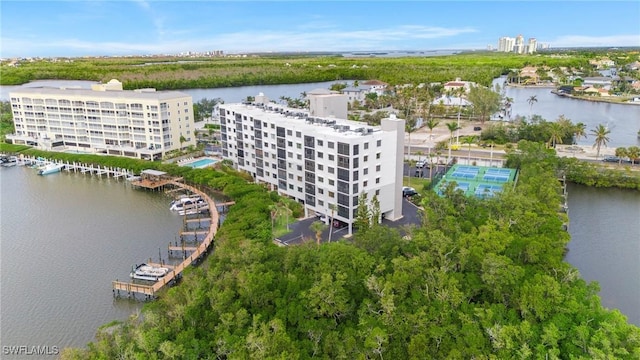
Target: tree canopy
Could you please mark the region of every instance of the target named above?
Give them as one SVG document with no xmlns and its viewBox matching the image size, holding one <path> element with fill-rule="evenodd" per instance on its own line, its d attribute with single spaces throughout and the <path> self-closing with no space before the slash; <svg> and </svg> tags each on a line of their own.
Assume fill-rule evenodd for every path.
<svg viewBox="0 0 640 360">
<path fill-rule="evenodd" d="M 558 358 L 638 358 L 640 354 L 640 328 L 630 325 L 620 311 L 604 309 L 599 301 L 597 284 L 584 282 L 576 269 L 562 260 L 570 236 L 562 228 L 567 215 L 558 211 L 561 191 L 555 175 L 559 165 L 553 151 L 542 143 L 521 142 L 508 156 L 509 166 L 520 169 L 518 185 L 488 199 L 467 198 L 459 192 L 447 192 L 444 197 L 428 191 L 423 198 L 424 215 L 420 226 L 397 230 L 366 220 L 375 211 L 375 205 L 362 199 L 360 211 L 358 229 L 351 241 L 283 247 L 271 244 L 270 205 L 278 201 L 277 194 L 266 192 L 261 186 L 247 183 L 232 172 L 199 171 L 200 180 L 233 196 L 236 201 L 216 238 L 216 249 L 202 265 L 186 272 L 182 282 L 145 307 L 141 317 L 133 317 L 117 328 L 99 332 L 96 340 L 85 349 L 65 349 L 62 359 L 141 358 L 147 359 L 246 358 L 402 359 L 497 358 Z"/>
</svg>

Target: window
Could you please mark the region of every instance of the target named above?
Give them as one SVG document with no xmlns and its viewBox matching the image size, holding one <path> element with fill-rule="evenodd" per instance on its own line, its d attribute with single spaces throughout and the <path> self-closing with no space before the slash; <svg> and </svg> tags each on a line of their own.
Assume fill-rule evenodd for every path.
<svg viewBox="0 0 640 360">
<path fill-rule="evenodd" d="M 328 182 L 330 186 L 333 186 L 335 183 L 336 182 L 332 179 L 328 179 L 330 180 Z"/>
<path fill-rule="evenodd" d="M 297 191 L 299 192 L 303 192 L 303 191 L 302 187 L 297 187 Z"/>
<path fill-rule="evenodd" d="M 296 137 L 300 138 L 301 136 L 301 132 L 300 131 L 296 131 Z"/>
<path fill-rule="evenodd" d="M 377 140 L 377 147 L 381 147 L 381 140 Z"/>
<path fill-rule="evenodd" d="M 297 181 L 302 182 L 302 176 L 297 176 Z"/>
<path fill-rule="evenodd" d="M 302 160 L 302 155 L 301 154 L 297 154 L 297 160 Z"/>
<path fill-rule="evenodd" d="M 376 159 L 380 159 L 381 157 L 381 153 L 376 153 Z"/>
<path fill-rule="evenodd" d="M 287 144 L 288 147 L 293 147 L 293 142 L 292 141 L 288 141 Z"/>
<path fill-rule="evenodd" d="M 334 161 L 335 158 L 334 155 L 330 154 L 328 156 L 328 160 L 330 161 Z"/>
<path fill-rule="evenodd" d="M 321 152 L 317 152 L 317 157 L 319 158 L 323 158 L 323 153 Z"/>
<path fill-rule="evenodd" d="M 328 171 L 330 174 L 334 174 L 334 168 L 332 167 L 328 167 Z"/>
<path fill-rule="evenodd" d="M 293 184 L 289 184 L 288 186 L 290 190 L 293 190 L 294 188 Z"/>
<path fill-rule="evenodd" d="M 297 169 L 298 171 L 302 171 L 303 167 L 302 169 L 302 165 L 297 165 Z"/>
<path fill-rule="evenodd" d="M 334 198 L 335 195 L 333 191 L 332 193 L 331 190 L 328 194 L 328 195 L 330 198 Z"/>
<path fill-rule="evenodd" d="M 368 184 L 368 181 L 365 180 L 363 183 L 363 188 L 366 188 Z"/>
<path fill-rule="evenodd" d="M 293 153 L 292 152 L 288 152 L 287 155 L 289 158 L 293 158 Z"/>
<path fill-rule="evenodd" d="M 380 191 L 378 188 L 375 192 L 376 196 L 379 196 L 380 195 Z"/>
<path fill-rule="evenodd" d="M 381 165 L 379 164 L 377 165 L 376 166 L 376 172 L 380 172 L 381 168 Z"/>
<path fill-rule="evenodd" d="M 379 184 L 380 182 L 380 177 L 377 177 L 376 180 L 376 184 Z"/>
<path fill-rule="evenodd" d="M 323 141 L 318 139 L 317 141 L 317 145 L 319 146 L 323 146 Z"/>
<path fill-rule="evenodd" d="M 301 149 L 302 148 L 302 144 L 300 143 L 296 143 L 296 147 L 297 149 Z"/>
<path fill-rule="evenodd" d="M 366 142 L 364 144 L 364 148 L 366 151 L 369 147 L 369 144 L 370 143 Z"/>
<path fill-rule="evenodd" d="M 318 164 L 318 170 L 322 171 L 324 168 L 325 167 L 321 164 Z"/>
<path fill-rule="evenodd" d="M 364 168 L 363 170 L 363 174 L 366 175 L 368 175 L 368 168 Z"/>
<path fill-rule="evenodd" d="M 323 177 L 318 177 L 317 180 L 318 178 L 318 182 L 323 183 L 324 181 Z"/>
<path fill-rule="evenodd" d="M 333 149 L 334 147 L 334 142 L 329 141 L 328 144 L 328 148 Z"/>
<path fill-rule="evenodd" d="M 288 136 L 292 136 L 292 130 L 288 129 L 286 133 L 287 133 Z"/>
</svg>

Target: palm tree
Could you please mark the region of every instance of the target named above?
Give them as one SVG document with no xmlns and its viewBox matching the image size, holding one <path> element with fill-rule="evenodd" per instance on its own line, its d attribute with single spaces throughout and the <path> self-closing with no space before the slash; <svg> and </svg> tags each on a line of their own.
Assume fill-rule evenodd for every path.
<svg viewBox="0 0 640 360">
<path fill-rule="evenodd" d="M 537 102 L 537 96 L 535 95 L 531 95 L 527 100 L 530 106 L 530 118 L 532 115 L 532 108 L 533 104 Z"/>
<path fill-rule="evenodd" d="M 463 143 L 468 145 L 468 165 L 470 165 L 471 146 L 474 142 L 475 142 L 476 138 L 475 136 L 467 136 L 463 138 Z"/>
<path fill-rule="evenodd" d="M 309 228 L 313 231 L 315 232 L 316 239 L 317 245 L 320 245 L 322 232 L 323 232 L 327 229 L 327 225 L 321 221 L 314 221 L 310 226 Z"/>
<path fill-rule="evenodd" d="M 621 163 L 623 158 L 629 156 L 629 154 L 627 148 L 623 147 L 619 147 L 615 149 L 615 156 L 618 157 L 619 161 L 619 166 Z"/>
<path fill-rule="evenodd" d="M 561 123 L 559 122 L 554 122 L 549 124 L 550 137 L 548 142 L 548 146 L 555 148 L 557 143 L 562 143 L 563 128 Z"/>
<path fill-rule="evenodd" d="M 591 130 L 591 134 L 595 136 L 595 141 L 593 147 L 597 148 L 596 160 L 599 157 L 601 146 L 606 146 L 610 139 L 606 136 L 611 132 L 605 125 L 599 124 L 595 129 Z"/>
<path fill-rule="evenodd" d="M 446 124 L 450 132 L 449 146 L 448 161 L 449 162 L 451 158 L 451 150 L 453 137 L 453 133 L 457 130 L 459 129 L 459 128 L 456 122 L 451 122 Z"/>
<path fill-rule="evenodd" d="M 505 97 L 504 102 L 504 106 L 505 116 L 508 122 L 509 120 L 510 122 L 511 112 L 511 107 L 514 101 L 514 99 L 510 97 Z"/>
<path fill-rule="evenodd" d="M 430 118 L 425 124 L 426 127 L 429 128 L 430 132 L 430 140 L 434 139 L 433 138 L 433 129 L 439 125 L 439 121 L 436 120 L 432 118 Z"/>
<path fill-rule="evenodd" d="M 585 139 L 587 138 L 586 129 L 586 124 L 580 122 L 575 125 L 573 132 L 574 136 L 574 144 L 577 144 L 577 142 L 580 138 L 584 137 Z"/>
<path fill-rule="evenodd" d="M 640 147 L 636 146 L 630 146 L 630 147 L 626 149 L 626 155 L 631 161 L 633 165 L 635 165 L 635 161 L 639 159 L 640 157 Z"/>
</svg>

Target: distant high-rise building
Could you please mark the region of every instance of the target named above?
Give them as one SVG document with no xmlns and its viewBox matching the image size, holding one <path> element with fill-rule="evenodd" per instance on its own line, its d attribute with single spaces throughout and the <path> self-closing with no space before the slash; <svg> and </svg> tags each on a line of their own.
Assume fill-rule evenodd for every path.
<svg viewBox="0 0 640 360">
<path fill-rule="evenodd" d="M 538 45 L 536 38 L 529 38 L 527 43 L 525 44 L 523 35 L 519 35 L 515 38 L 509 37 L 499 37 L 498 47 L 497 51 L 502 52 L 512 52 L 520 54 L 528 53 L 527 54 L 535 53 L 537 49 Z"/>
<path fill-rule="evenodd" d="M 520 54 L 524 53 L 524 38 L 522 35 L 518 35 L 515 40 L 514 52 Z"/>
<path fill-rule="evenodd" d="M 498 47 L 498 51 L 501 52 L 512 52 L 515 44 L 515 38 L 507 37 L 501 37 L 499 40 Z"/>
<path fill-rule="evenodd" d="M 531 54 L 536 52 L 537 48 L 537 40 L 534 38 L 529 38 L 528 41 L 527 46 L 526 53 Z"/>
</svg>

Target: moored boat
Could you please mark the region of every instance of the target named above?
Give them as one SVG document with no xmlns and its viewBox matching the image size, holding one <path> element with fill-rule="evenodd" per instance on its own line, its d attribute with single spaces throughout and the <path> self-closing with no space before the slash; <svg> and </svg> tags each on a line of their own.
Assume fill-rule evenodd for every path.
<svg viewBox="0 0 640 360">
<path fill-rule="evenodd" d="M 39 168 L 38 170 L 38 174 L 41 175 L 46 175 L 56 173 L 61 171 L 64 166 L 64 164 L 62 164 L 50 163 Z"/>
<path fill-rule="evenodd" d="M 165 267 L 161 267 L 149 265 L 145 263 L 137 265 L 130 274 L 130 278 L 141 280 L 156 281 L 165 276 L 169 272 L 169 268 Z"/>
<path fill-rule="evenodd" d="M 197 196 L 185 196 L 173 201 L 170 206 L 170 211 L 177 211 L 181 215 L 185 215 L 194 214 L 210 209 L 208 204 L 202 197 L 195 195 Z"/>
</svg>

